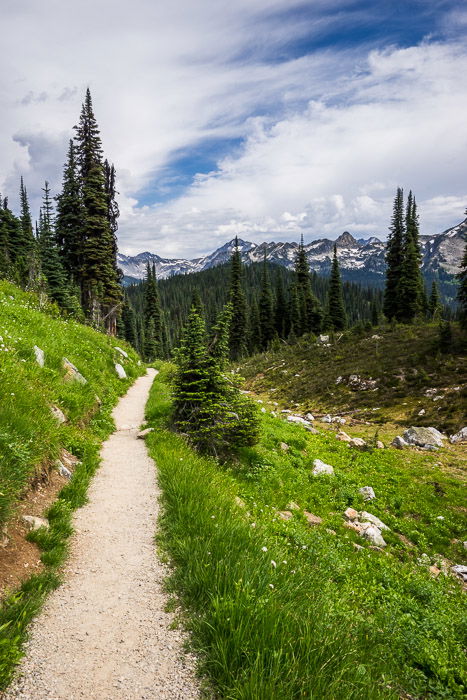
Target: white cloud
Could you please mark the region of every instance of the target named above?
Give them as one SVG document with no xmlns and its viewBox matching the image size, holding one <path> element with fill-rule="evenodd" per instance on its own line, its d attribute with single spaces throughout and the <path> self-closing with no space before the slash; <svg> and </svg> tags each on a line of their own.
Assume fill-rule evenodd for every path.
<svg viewBox="0 0 467 700">
<path fill-rule="evenodd" d="M 321 51 L 302 57 L 275 63 L 268 61 L 268 54 L 300 36 L 314 37 L 330 25 L 337 27 L 345 21 L 346 4 L 342 0 L 314 2 L 315 16 L 279 18 L 274 13 L 292 8 L 289 0 L 184 1 L 82 2 L 79 9 L 69 0 L 46 0 L 45 7 L 30 0 L 18 0 L 2 13 L 2 72 L 0 76 L 0 99 L 5 108 L 0 130 L 3 180 L 0 189 L 12 195 L 22 172 L 35 207 L 45 178 L 57 189 L 71 127 L 76 123 L 86 84 L 90 84 L 106 153 L 117 165 L 121 205 L 120 242 L 122 250 L 135 253 L 147 248 L 164 255 L 193 255 L 208 251 L 234 234 L 255 240 L 339 235 L 345 227 L 356 234 L 385 235 L 396 185 L 414 188 L 419 201 L 423 232 L 434 233 L 460 220 L 467 202 L 467 120 L 466 51 L 463 44 L 423 44 L 405 49 Z M 244 147 L 219 161 L 213 173 L 200 173 L 184 193 L 166 204 L 138 207 L 138 199 L 160 180 L 175 151 L 189 149 L 206 138 L 244 138 Z M 336 13 L 319 12 L 335 6 Z M 16 48 L 21 33 L 21 52 Z"/>
</svg>

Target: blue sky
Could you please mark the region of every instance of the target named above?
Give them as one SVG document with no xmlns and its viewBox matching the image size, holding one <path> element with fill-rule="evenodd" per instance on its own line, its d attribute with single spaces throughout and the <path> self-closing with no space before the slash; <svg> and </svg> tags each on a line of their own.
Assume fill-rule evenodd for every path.
<svg viewBox="0 0 467 700">
<path fill-rule="evenodd" d="M 15 203 L 19 174 L 23 174 L 36 211 L 44 178 L 58 191 L 65 152 L 86 86 L 90 85 L 106 154 L 116 164 L 120 195 L 120 248 L 129 254 L 148 249 L 166 256 L 193 256 L 208 252 L 236 234 L 250 240 L 310 240 L 324 236 L 335 239 L 345 228 L 358 237 L 385 236 L 395 187 L 413 188 L 418 198 L 423 233 L 436 233 L 461 220 L 467 203 L 467 94 L 466 3 L 446 1 L 256 0 L 135 0 L 130 4 L 121 0 L 83 1 L 78 14 L 71 0 L 48 0 L 42 6 L 31 0 L 20 0 L 5 7 L 0 92 L 4 117 L 0 125 L 2 160 L 0 187 Z M 22 52 L 17 52 L 16 37 L 22 35 Z M 93 23 L 85 19 L 92 11 Z"/>
</svg>

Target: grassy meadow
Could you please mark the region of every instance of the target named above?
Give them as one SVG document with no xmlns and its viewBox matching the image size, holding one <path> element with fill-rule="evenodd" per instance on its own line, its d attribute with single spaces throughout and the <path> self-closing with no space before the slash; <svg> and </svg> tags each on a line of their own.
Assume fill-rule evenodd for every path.
<svg viewBox="0 0 467 700">
<path fill-rule="evenodd" d="M 208 684 L 219 697 L 240 700 L 264 700 L 306 697 L 321 700 L 400 698 L 460 698 L 465 696 L 465 646 L 467 629 L 462 584 L 448 572 L 450 563 L 462 563 L 465 553 L 460 537 L 465 537 L 465 513 L 461 507 L 462 485 L 458 472 L 439 465 L 440 455 L 389 449 L 359 452 L 336 440 L 332 432 L 314 435 L 266 412 L 262 417 L 262 435 L 258 446 L 242 450 L 236 459 L 223 465 L 194 453 L 184 438 L 167 430 L 170 413 L 170 369 L 164 366 L 156 379 L 147 408 L 148 423 L 157 429 L 148 438 L 149 451 L 157 462 L 164 509 L 158 540 L 173 567 L 168 587 L 181 602 L 180 614 L 190 633 Z M 372 512 L 391 528 L 383 533 L 388 546 L 382 551 L 372 550 L 368 542 L 344 527 L 343 511 L 350 506 Z M 335 476 L 312 477 L 311 466 L 316 457 L 334 466 Z M 372 485 L 377 499 L 364 503 L 357 489 Z M 299 507 L 287 522 L 278 515 L 293 501 Z M 322 524 L 310 527 L 303 514 L 304 509 L 322 518 Z"/>
</svg>

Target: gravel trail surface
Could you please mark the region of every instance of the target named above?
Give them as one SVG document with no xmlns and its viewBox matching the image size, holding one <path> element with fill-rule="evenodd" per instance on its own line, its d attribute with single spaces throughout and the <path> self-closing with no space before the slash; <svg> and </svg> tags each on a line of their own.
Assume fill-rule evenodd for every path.
<svg viewBox="0 0 467 700">
<path fill-rule="evenodd" d="M 156 556 L 153 540 L 158 512 L 158 494 L 154 462 L 149 458 L 144 441 L 135 437 L 144 418 L 144 406 L 156 372 L 150 369 L 146 375 L 138 379 L 113 411 L 117 431 L 103 444 L 101 465 L 89 490 L 89 503 L 76 512 L 70 556 L 64 574 L 64 584 L 50 596 L 42 612 L 32 624 L 25 657 L 19 669 L 19 677 L 5 694 L 5 699 L 52 700 L 85 698 L 89 700 L 183 699 L 198 698 L 199 692 L 194 672 L 195 659 L 182 651 L 183 635 L 179 630 L 168 629 L 173 617 L 164 611 L 166 596 L 162 590 L 162 581 L 167 572 Z"/>
</svg>

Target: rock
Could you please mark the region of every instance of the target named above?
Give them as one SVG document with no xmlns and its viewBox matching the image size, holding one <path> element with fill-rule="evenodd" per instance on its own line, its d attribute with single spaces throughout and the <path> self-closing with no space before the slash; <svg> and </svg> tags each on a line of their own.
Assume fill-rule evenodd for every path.
<svg viewBox="0 0 467 700">
<path fill-rule="evenodd" d="M 281 442 L 280 445 L 280 449 L 283 451 L 288 451 L 290 449 L 288 444 Z"/>
<path fill-rule="evenodd" d="M 73 469 L 77 465 L 81 463 L 79 459 L 74 455 L 65 449 L 62 449 L 60 457 L 61 463 L 68 467 Z"/>
<path fill-rule="evenodd" d="M 69 480 L 71 479 L 72 475 L 71 471 L 66 467 L 63 464 L 60 460 L 57 460 L 56 465 L 61 476 Z"/>
<path fill-rule="evenodd" d="M 46 519 L 34 516 L 26 515 L 22 515 L 22 519 L 25 523 L 30 531 L 35 531 L 43 527 L 47 529 L 49 528 L 49 524 Z"/>
<path fill-rule="evenodd" d="M 419 427 L 411 426 L 403 435 L 403 439 L 409 444 L 421 447 L 422 448 L 427 449 L 431 447 L 443 447 L 443 442 L 444 436 L 439 431 L 432 427 Z"/>
<path fill-rule="evenodd" d="M 336 531 L 332 529 L 328 528 L 326 528 L 326 532 L 329 534 L 334 535 L 334 536 L 337 535 Z"/>
<path fill-rule="evenodd" d="M 325 423 L 332 423 L 332 419 L 331 415 L 327 414 L 321 418 L 321 421 Z"/>
<path fill-rule="evenodd" d="M 77 381 L 78 383 L 85 384 L 88 382 L 83 375 L 79 371 L 67 358 L 63 358 L 62 364 L 65 371 L 65 378 L 64 376 L 65 381 Z"/>
<path fill-rule="evenodd" d="M 321 334 L 320 336 L 319 334 L 318 341 L 321 343 L 329 343 L 329 335 L 325 335 Z"/>
<path fill-rule="evenodd" d="M 313 463 L 313 467 L 312 474 L 316 476 L 324 474 L 329 475 L 334 475 L 334 468 L 330 465 L 323 462 L 319 459 L 315 459 Z"/>
<path fill-rule="evenodd" d="M 363 497 L 365 501 L 372 500 L 376 498 L 375 493 L 372 487 L 368 486 L 366 486 L 359 489 L 359 492 Z"/>
<path fill-rule="evenodd" d="M 374 525 L 381 530 L 390 530 L 390 528 L 386 525 L 378 518 L 372 514 L 365 511 L 361 511 L 359 515 L 359 519 L 364 522 L 368 522 Z"/>
<path fill-rule="evenodd" d="M 292 501 L 293 502 L 288 503 L 286 507 L 288 511 L 299 510 L 300 510 L 300 506 L 296 503 Z"/>
<path fill-rule="evenodd" d="M 391 446 L 395 447 L 398 449 L 403 449 L 404 447 L 408 447 L 408 443 L 400 436 L 396 436 L 391 443 Z"/>
<path fill-rule="evenodd" d="M 336 439 L 340 441 L 349 443 L 352 439 L 348 434 L 343 431 L 339 431 L 336 435 Z"/>
<path fill-rule="evenodd" d="M 290 414 L 292 411 L 289 409 L 284 409 L 280 411 L 281 413 L 286 414 Z"/>
<path fill-rule="evenodd" d="M 449 441 L 452 445 L 453 444 L 464 442 L 467 442 L 467 426 L 462 428 L 459 432 L 455 434 L 450 436 Z"/>
<path fill-rule="evenodd" d="M 287 415 L 287 420 L 292 423 L 295 423 L 303 425 L 309 425 L 309 421 L 306 420 L 300 416 L 294 415 Z"/>
<path fill-rule="evenodd" d="M 455 565 L 451 567 L 451 569 L 455 574 L 465 582 L 467 582 L 467 566 L 463 565 Z"/>
<path fill-rule="evenodd" d="M 311 422 L 314 421 L 314 417 L 311 413 L 307 413 L 305 416 L 306 419 Z"/>
<path fill-rule="evenodd" d="M 304 515 L 307 521 L 310 526 L 318 525 L 322 523 L 322 518 L 311 513 L 307 511 L 304 511 Z"/>
<path fill-rule="evenodd" d="M 351 439 L 348 444 L 353 447 L 355 447 L 358 449 L 365 449 L 366 447 L 366 443 L 363 439 L 359 438 L 351 438 Z"/>
<path fill-rule="evenodd" d="M 442 572 L 441 571 L 437 566 L 433 565 L 429 567 L 429 569 L 430 573 L 435 577 L 440 576 L 438 575 Z"/>
<path fill-rule="evenodd" d="M 372 339 L 377 340 L 381 339 L 381 336 L 380 336 L 376 334 L 375 334 L 371 336 Z"/>
<path fill-rule="evenodd" d="M 98 395 L 96 393 L 95 396 L 95 400 L 99 407 L 102 406 L 102 401 Z"/>
<path fill-rule="evenodd" d="M 360 524 L 355 522 L 347 521 L 348 522 L 344 522 L 344 527 L 348 529 L 352 530 L 359 534 L 361 533 L 361 529 Z"/>
<path fill-rule="evenodd" d="M 52 405 L 49 407 L 52 414 L 59 424 L 67 423 L 67 419 L 65 415 L 59 407 Z"/>
<path fill-rule="evenodd" d="M 306 431 L 313 435 L 318 435 L 319 433 L 319 431 L 317 429 L 310 425 L 305 425 L 303 426 Z"/>
<path fill-rule="evenodd" d="M 360 530 L 361 536 L 368 540 L 374 545 L 380 547 L 384 547 L 388 545 L 383 538 L 380 529 L 375 525 L 371 523 L 362 523 Z"/>
<path fill-rule="evenodd" d="M 36 345 L 35 344 L 33 350 L 34 348 L 35 358 L 37 363 L 41 368 L 44 367 L 45 363 L 45 355 L 43 350 L 41 349 Z"/>
<path fill-rule="evenodd" d="M 354 521 L 358 519 L 359 513 L 354 509 L 350 507 L 344 512 L 344 516 L 350 521 Z"/>
<path fill-rule="evenodd" d="M 383 442 L 378 440 L 375 445 L 376 449 L 385 449 L 385 446 Z"/>
<path fill-rule="evenodd" d="M 352 374 L 354 375 L 350 375 L 347 381 L 348 386 L 353 390 L 362 390 L 364 391 L 376 388 L 377 384 L 377 381 L 371 378 L 365 379 L 356 374 Z"/>
<path fill-rule="evenodd" d="M 343 377 L 342 376 L 338 376 L 335 382 L 336 385 L 338 385 L 343 381 Z"/>
<path fill-rule="evenodd" d="M 364 550 L 364 548 L 363 546 L 358 544 L 359 543 L 352 543 L 353 547 L 358 551 Z"/>
<path fill-rule="evenodd" d="M 438 390 L 435 388 L 431 388 L 426 390 L 424 395 L 427 397 L 430 397 L 436 395 Z"/>
<path fill-rule="evenodd" d="M 245 508 L 246 506 L 245 502 L 238 496 L 235 496 L 235 499 L 234 499 L 237 506 L 241 508 Z"/>
<path fill-rule="evenodd" d="M 139 439 L 143 439 L 148 435 L 154 431 L 154 429 L 152 428 L 145 428 L 145 429 L 138 432 L 137 434 L 137 438 Z"/>
<path fill-rule="evenodd" d="M 336 416 L 332 418 L 331 421 L 333 423 L 341 424 L 342 425 L 346 423 L 346 419 L 342 417 Z"/>
<path fill-rule="evenodd" d="M 416 415 L 421 416 L 425 415 L 426 412 L 425 409 L 421 409 L 418 413 L 418 414 Z"/>
<path fill-rule="evenodd" d="M 124 369 L 121 364 L 117 363 L 115 363 L 115 369 L 119 378 L 122 379 L 128 378 L 127 377 L 127 375 Z"/>
<path fill-rule="evenodd" d="M 280 519 L 284 520 L 285 521 L 289 521 L 293 516 L 292 512 L 291 512 L 287 510 L 285 511 L 279 511 L 278 516 L 279 514 Z"/>
<path fill-rule="evenodd" d="M 121 355 L 127 359 L 129 357 L 126 351 L 117 346 L 116 345 L 114 349 L 120 353 Z"/>
</svg>

